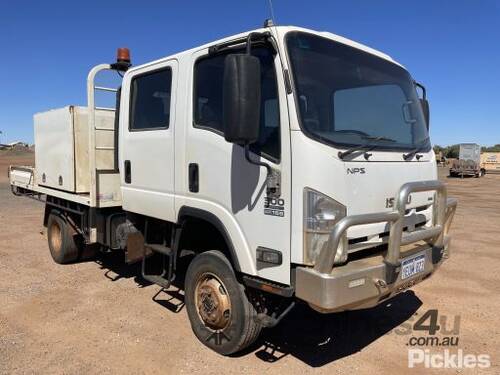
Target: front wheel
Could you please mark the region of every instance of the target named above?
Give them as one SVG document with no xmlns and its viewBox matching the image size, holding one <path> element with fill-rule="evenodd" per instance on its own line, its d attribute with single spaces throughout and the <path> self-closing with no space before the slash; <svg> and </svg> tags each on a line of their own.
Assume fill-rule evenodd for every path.
<svg viewBox="0 0 500 375">
<path fill-rule="evenodd" d="M 185 280 L 185 298 L 186 306 L 193 332 L 202 343 L 220 354 L 227 355 L 240 351 L 253 343 L 257 338 L 262 327 L 256 321 L 257 312 L 246 296 L 244 286 L 238 282 L 230 262 L 221 252 L 213 250 L 195 256 L 188 268 Z"/>
</svg>

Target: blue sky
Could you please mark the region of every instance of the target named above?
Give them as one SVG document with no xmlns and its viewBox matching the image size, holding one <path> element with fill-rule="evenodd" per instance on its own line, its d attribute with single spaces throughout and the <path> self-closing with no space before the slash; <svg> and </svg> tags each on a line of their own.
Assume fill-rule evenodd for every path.
<svg viewBox="0 0 500 375">
<path fill-rule="evenodd" d="M 22 140 L 33 142 L 32 114 L 37 112 L 70 104 L 86 104 L 85 82 L 88 71 L 95 64 L 113 61 L 117 46 L 127 46 L 131 49 L 133 62 L 139 64 L 216 39 L 260 26 L 269 15 L 268 0 L 224 1 L 180 1 L 176 0 L 150 1 L 52 1 L 0 0 L 0 129 L 0 142 Z M 382 0 L 316 1 L 273 0 L 277 24 L 296 25 L 333 32 L 376 48 L 390 55 L 408 68 L 412 75 L 427 86 L 431 107 L 431 134 L 433 143 L 442 145 L 464 142 L 475 142 L 485 145 L 500 143 L 500 0 L 449 0 L 408 2 Z"/>
</svg>

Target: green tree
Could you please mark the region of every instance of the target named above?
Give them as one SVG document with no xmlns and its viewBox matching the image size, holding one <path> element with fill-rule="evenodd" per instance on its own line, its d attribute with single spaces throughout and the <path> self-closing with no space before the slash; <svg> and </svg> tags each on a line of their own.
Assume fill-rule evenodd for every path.
<svg viewBox="0 0 500 375">
<path fill-rule="evenodd" d="M 487 147 L 485 146 L 481 148 L 481 151 L 484 152 L 500 152 L 500 144 L 496 144 L 493 146 Z"/>
<path fill-rule="evenodd" d="M 446 158 L 458 158 L 459 156 L 459 145 L 457 144 L 449 146 L 448 145 L 445 149 L 445 154 Z"/>
<path fill-rule="evenodd" d="M 438 145 L 434 145 L 433 148 L 434 151 L 437 155 L 440 151 L 441 152 L 445 149 L 442 146 Z"/>
</svg>

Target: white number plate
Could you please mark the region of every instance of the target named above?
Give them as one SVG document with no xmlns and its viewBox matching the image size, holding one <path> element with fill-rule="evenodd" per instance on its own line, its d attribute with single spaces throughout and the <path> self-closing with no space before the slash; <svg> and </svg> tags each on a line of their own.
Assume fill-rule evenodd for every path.
<svg viewBox="0 0 500 375">
<path fill-rule="evenodd" d="M 415 275 L 419 273 L 424 271 L 425 263 L 425 254 L 422 254 L 403 260 L 401 268 L 401 279 L 403 280 Z"/>
</svg>

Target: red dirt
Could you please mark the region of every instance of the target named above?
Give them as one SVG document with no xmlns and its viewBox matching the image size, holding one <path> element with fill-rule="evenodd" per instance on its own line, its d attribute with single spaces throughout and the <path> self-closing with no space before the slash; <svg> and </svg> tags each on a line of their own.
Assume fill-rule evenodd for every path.
<svg viewBox="0 0 500 375">
<path fill-rule="evenodd" d="M 261 340 L 246 352 L 234 357 L 221 357 L 200 344 L 191 331 L 187 316 L 175 288 L 152 299 L 161 288 L 146 283 L 137 276 L 137 268 L 125 266 L 119 256 L 103 256 L 99 261 L 63 266 L 56 265 L 50 258 L 45 231 L 42 225 L 43 205 L 30 199 L 13 196 L 10 192 L 5 171 L 7 164 L 30 164 L 34 155 L 10 155 L 2 153 L 0 160 L 0 374 L 23 373 L 163 373 L 198 373 L 209 374 L 232 373 L 301 374 L 311 372 L 329 374 L 353 373 L 371 375 L 381 373 L 408 373 L 407 361 L 409 336 L 394 333 L 404 323 L 413 322 L 427 310 L 435 309 L 450 319 L 460 314 L 461 322 L 458 347 L 466 353 L 477 354 L 485 353 L 491 355 L 492 367 L 484 370 L 440 370 L 435 373 L 500 373 L 498 365 L 500 350 L 499 288 L 500 282 L 500 175 L 488 175 L 480 179 L 444 179 L 449 185 L 449 195 L 459 197 L 459 207 L 452 229 L 453 240 L 452 256 L 432 278 L 374 309 L 340 314 L 320 315 L 300 305 L 276 328 L 264 331 Z M 430 373 L 421 366 L 410 372 L 417 374 Z M 180 311 L 174 312 L 173 302 L 179 304 Z M 429 347 L 432 354 L 442 349 Z"/>
</svg>

